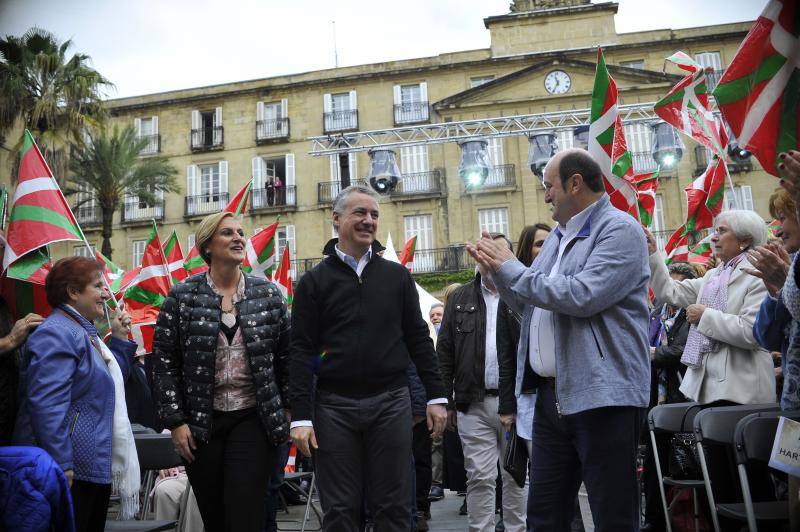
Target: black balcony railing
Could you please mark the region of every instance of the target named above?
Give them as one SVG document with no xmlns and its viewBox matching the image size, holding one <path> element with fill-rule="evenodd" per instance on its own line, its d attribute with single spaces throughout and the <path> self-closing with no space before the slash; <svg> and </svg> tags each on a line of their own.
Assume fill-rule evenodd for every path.
<svg viewBox="0 0 800 532">
<path fill-rule="evenodd" d="M 403 103 L 394 105 L 394 120 L 396 125 L 401 124 L 415 123 L 428 121 L 430 119 L 429 106 L 429 102 L 426 101 L 422 102 L 415 102 Z"/>
<path fill-rule="evenodd" d="M 706 70 L 706 86 L 709 93 L 715 88 L 723 74 L 725 70 Z"/>
<path fill-rule="evenodd" d="M 140 155 L 151 155 L 159 153 L 161 149 L 160 146 L 160 134 L 154 134 L 152 135 L 147 135 L 139 136 L 138 139 L 146 139 L 147 143 L 140 152 Z"/>
<path fill-rule="evenodd" d="M 428 194 L 440 194 L 444 192 L 444 184 L 441 172 L 438 168 L 432 171 L 409 173 L 404 173 L 396 188 L 392 193 L 392 196 L 408 196 Z"/>
<path fill-rule="evenodd" d="M 224 139 L 224 130 L 222 126 L 214 126 L 191 130 L 191 146 L 192 150 L 205 150 L 219 148 L 223 147 Z"/>
<path fill-rule="evenodd" d="M 287 186 L 285 187 L 269 187 L 253 189 L 251 197 L 251 211 L 266 209 L 277 208 L 288 206 L 296 206 L 296 186 Z"/>
<path fill-rule="evenodd" d="M 87 206 L 85 205 L 74 209 L 74 214 L 79 224 L 84 227 L 95 226 L 102 224 L 102 212 L 99 206 Z"/>
<path fill-rule="evenodd" d="M 126 199 L 123 204 L 121 219 L 122 223 L 156 219 L 154 220 L 164 220 L 164 200 L 158 200 L 153 203 L 148 203 L 135 199 Z"/>
<path fill-rule="evenodd" d="M 293 260 L 292 263 L 293 264 L 298 280 L 300 276 L 309 271 L 323 260 L 323 257 L 315 257 L 317 258 L 297 259 Z"/>
<path fill-rule="evenodd" d="M 516 186 L 515 171 L 515 165 L 511 164 L 504 164 L 491 167 L 486 180 L 482 186 L 477 188 L 476 190 L 497 188 L 510 187 Z"/>
<path fill-rule="evenodd" d="M 191 216 L 209 214 L 220 211 L 226 207 L 229 199 L 229 194 L 226 192 L 219 192 L 217 193 L 210 193 L 202 195 L 192 196 L 185 197 L 185 216 Z"/>
<path fill-rule="evenodd" d="M 333 203 L 336 197 L 343 188 L 341 181 L 331 181 L 329 182 L 324 182 L 318 183 L 318 203 L 320 204 Z M 352 185 L 356 184 L 365 185 L 366 181 L 363 179 L 351 179 L 350 184 Z"/>
<path fill-rule="evenodd" d="M 358 110 L 342 110 L 344 111 L 323 112 L 324 126 L 324 130 L 326 133 L 331 132 L 353 130 L 358 128 Z"/>
<path fill-rule="evenodd" d="M 632 162 L 634 171 L 637 173 L 653 172 L 658 168 L 658 164 L 654 159 L 651 152 L 647 151 L 643 152 L 632 152 Z"/>
<path fill-rule="evenodd" d="M 289 117 L 285 118 L 264 120 L 260 120 L 256 122 L 256 138 L 257 142 L 262 141 L 266 141 L 278 139 L 284 139 L 289 137 Z"/>
</svg>

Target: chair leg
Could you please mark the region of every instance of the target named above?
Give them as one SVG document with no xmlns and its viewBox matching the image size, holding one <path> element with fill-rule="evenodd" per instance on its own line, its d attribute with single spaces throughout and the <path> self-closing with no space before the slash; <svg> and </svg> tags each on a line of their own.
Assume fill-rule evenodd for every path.
<svg viewBox="0 0 800 532">
<path fill-rule="evenodd" d="M 713 525 L 715 532 L 720 532 L 720 529 L 716 507 L 707 465 L 701 441 L 696 444 L 706 491 Z"/>
<path fill-rule="evenodd" d="M 749 486 L 746 470 L 744 464 L 739 464 L 738 469 L 740 481 L 747 518 L 749 528 L 750 532 L 757 532 L 757 523 L 755 518 L 752 497 Z"/>
<path fill-rule="evenodd" d="M 693 502 L 694 518 L 695 528 L 695 532 L 700 532 L 699 513 L 699 506 L 697 490 L 694 488 L 692 488 Z"/>
<path fill-rule="evenodd" d="M 672 532 L 671 518 L 667 504 L 666 496 L 664 486 L 663 475 L 660 462 L 656 440 L 654 432 L 650 430 L 650 435 L 657 475 L 659 483 L 659 487 L 666 525 L 667 532 Z"/>
</svg>

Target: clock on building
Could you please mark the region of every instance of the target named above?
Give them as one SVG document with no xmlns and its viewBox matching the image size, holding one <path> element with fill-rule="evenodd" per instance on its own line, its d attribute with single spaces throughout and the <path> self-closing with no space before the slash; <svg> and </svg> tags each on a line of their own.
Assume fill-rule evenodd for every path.
<svg viewBox="0 0 800 532">
<path fill-rule="evenodd" d="M 547 91 L 552 94 L 564 94 L 571 88 L 571 78 L 567 73 L 561 70 L 552 70 L 545 78 L 544 84 Z"/>
</svg>

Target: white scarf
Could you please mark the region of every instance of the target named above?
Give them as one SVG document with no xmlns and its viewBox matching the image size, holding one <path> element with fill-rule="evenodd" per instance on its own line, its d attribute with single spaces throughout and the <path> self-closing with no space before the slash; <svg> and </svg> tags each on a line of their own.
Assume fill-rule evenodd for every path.
<svg viewBox="0 0 800 532">
<path fill-rule="evenodd" d="M 114 384 L 114 395 L 115 401 L 112 425 L 112 492 L 119 495 L 121 507 L 119 520 L 129 520 L 134 518 L 139 509 L 140 469 L 135 443 L 127 411 L 122 373 L 115 357 L 105 343 L 98 338 L 93 343 L 100 346 L 100 354 L 107 365 Z"/>
</svg>

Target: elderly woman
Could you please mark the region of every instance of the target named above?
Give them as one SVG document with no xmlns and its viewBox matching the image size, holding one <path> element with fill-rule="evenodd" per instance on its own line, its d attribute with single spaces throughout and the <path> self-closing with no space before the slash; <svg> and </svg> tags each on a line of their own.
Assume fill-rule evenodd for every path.
<svg viewBox="0 0 800 532">
<path fill-rule="evenodd" d="M 691 326 L 681 360 L 687 370 L 680 389 L 684 396 L 701 404 L 718 403 L 767 403 L 775 400 L 775 381 L 771 355 L 759 346 L 753 335 L 752 327 L 766 290 L 761 280 L 747 274 L 744 269 L 751 267 L 746 252 L 765 243 L 767 238 L 765 221 L 756 212 L 741 210 L 724 211 L 716 218 L 712 242 L 719 265 L 708 271 L 703 278 L 678 281 L 671 279 L 663 257 L 657 250 L 654 237 L 646 231 L 650 259 L 651 277 L 650 283 L 657 300 L 686 309 L 686 319 Z"/>
<path fill-rule="evenodd" d="M 170 430 L 176 450 L 183 459 L 207 531 L 261 532 L 264 522 L 264 504 L 275 447 L 289 437 L 288 384 L 288 357 L 289 327 L 286 304 L 278 288 L 266 279 L 245 274 L 241 269 L 245 254 L 246 242 L 240 221 L 231 213 L 214 213 L 203 220 L 196 234 L 196 248 L 209 267 L 208 271 L 190 277 L 172 288 L 161 309 L 155 328 L 153 360 L 154 400 L 163 425 Z"/>
<path fill-rule="evenodd" d="M 123 375 L 133 360 L 137 345 L 127 339 L 131 320 L 125 312 L 119 312 L 112 321 L 112 336 L 107 346 L 99 337 L 93 321 L 104 317 L 104 304 L 111 296 L 102 277 L 104 266 L 96 260 L 83 257 L 70 257 L 58 261 L 47 276 L 45 287 L 47 299 L 54 311 L 30 336 L 22 354 L 20 387 L 22 400 L 14 436 L 15 445 L 33 445 L 45 449 L 64 471 L 71 484 L 76 531 L 103 531 L 112 487 L 120 496 L 122 519 L 131 519 L 138 508 L 139 468 L 136 450 L 126 408 Z"/>
</svg>

